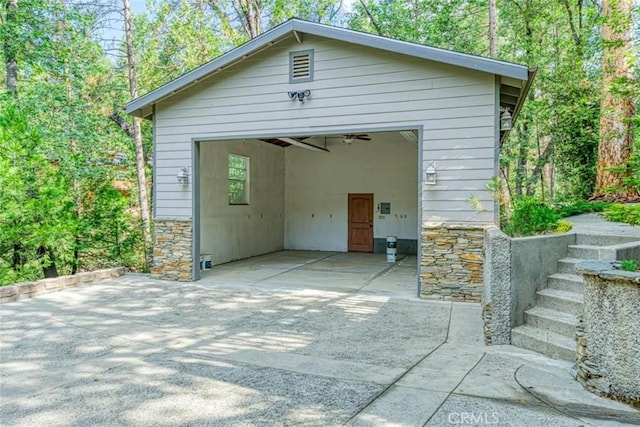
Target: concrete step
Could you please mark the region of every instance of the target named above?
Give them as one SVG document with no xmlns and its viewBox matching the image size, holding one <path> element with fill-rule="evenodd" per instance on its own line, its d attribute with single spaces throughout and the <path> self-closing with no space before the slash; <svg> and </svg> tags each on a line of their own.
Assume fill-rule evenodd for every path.
<svg viewBox="0 0 640 427">
<path fill-rule="evenodd" d="M 575 340 L 553 332 L 545 331 L 529 325 L 524 325 L 516 328 L 511 331 L 511 343 L 516 346 L 541 353 L 548 357 L 570 361 L 576 360 L 576 344 Z"/>
<path fill-rule="evenodd" d="M 571 258 L 576 258 L 584 260 L 598 260 L 598 252 L 600 248 L 599 246 L 585 245 L 568 245 L 568 251 L 567 256 Z"/>
<path fill-rule="evenodd" d="M 549 288 L 557 289 L 565 291 L 574 292 L 580 294 L 584 293 L 584 283 L 581 275 L 576 274 L 556 273 L 548 276 L 548 281 L 547 283 Z"/>
<path fill-rule="evenodd" d="M 576 264 L 584 260 L 577 258 L 571 258 L 567 257 L 559 260 L 558 263 L 558 273 L 571 274 L 576 274 Z"/>
<path fill-rule="evenodd" d="M 583 295 L 578 293 L 551 288 L 547 288 L 537 292 L 537 305 L 541 307 L 575 315 L 580 315 L 583 311 Z"/>
<path fill-rule="evenodd" d="M 588 234 L 576 234 L 576 244 L 579 245 L 602 246 L 609 246 L 622 244 L 631 242 L 638 241 L 637 237 L 624 236 L 620 235 L 610 235 Z"/>
<path fill-rule="evenodd" d="M 575 338 L 575 329 L 578 321 L 576 316 L 571 314 L 536 306 L 531 309 L 525 311 L 524 318 L 525 324 L 531 326 L 544 330 L 559 334 L 571 339 Z"/>
</svg>

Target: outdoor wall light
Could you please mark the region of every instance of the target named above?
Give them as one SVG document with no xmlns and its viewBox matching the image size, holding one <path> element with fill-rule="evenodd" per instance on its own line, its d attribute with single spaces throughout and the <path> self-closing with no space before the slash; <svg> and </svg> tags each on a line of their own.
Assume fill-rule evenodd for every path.
<svg viewBox="0 0 640 427">
<path fill-rule="evenodd" d="M 181 184 L 185 186 L 188 185 L 189 181 L 189 171 L 188 167 L 182 167 L 178 173 L 176 177 L 179 184 Z"/>
<path fill-rule="evenodd" d="M 352 135 L 345 135 L 343 138 L 343 143 L 346 144 L 350 144 L 352 143 L 354 139 Z"/>
<path fill-rule="evenodd" d="M 512 117 L 510 113 L 509 112 L 508 108 L 500 108 L 503 112 L 500 118 L 500 130 L 503 131 L 507 131 L 512 129 Z"/>
<path fill-rule="evenodd" d="M 427 164 L 427 167 L 425 173 L 425 183 L 428 185 L 436 185 L 436 166 L 435 162 L 432 161 Z"/>
<path fill-rule="evenodd" d="M 311 91 L 307 89 L 308 90 L 298 91 L 290 91 L 289 90 L 288 95 L 291 100 L 295 100 L 296 99 L 301 102 L 304 102 L 305 97 L 309 97 L 311 95 Z"/>
</svg>

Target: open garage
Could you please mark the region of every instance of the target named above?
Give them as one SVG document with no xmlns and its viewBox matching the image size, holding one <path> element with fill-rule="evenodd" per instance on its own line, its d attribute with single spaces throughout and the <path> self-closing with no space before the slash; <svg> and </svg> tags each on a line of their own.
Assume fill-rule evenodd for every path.
<svg viewBox="0 0 640 427">
<path fill-rule="evenodd" d="M 398 252 L 415 255 L 418 235 L 417 133 L 407 131 L 319 136 L 306 138 L 274 138 L 205 142 L 200 143 L 200 254 L 210 254 L 215 264 L 283 249 L 368 252 L 385 252 L 387 235 L 397 237 Z M 298 146 L 288 143 L 299 139 L 306 145 Z M 240 165 L 240 172 L 234 168 L 234 161 Z M 234 186 L 239 187 L 241 194 L 234 193 Z"/>
<path fill-rule="evenodd" d="M 499 219 L 493 195 L 486 185 L 498 174 L 498 149 L 519 112 L 535 71 L 519 65 L 304 21 L 293 18 L 204 65 L 129 103 L 127 113 L 154 121 L 154 277 L 177 280 L 199 280 L 203 256 L 215 265 L 280 250 L 384 253 L 388 236 L 395 236 L 398 253 L 416 254 L 420 294 L 429 298 L 479 301 L 481 295 L 484 230 Z"/>
</svg>

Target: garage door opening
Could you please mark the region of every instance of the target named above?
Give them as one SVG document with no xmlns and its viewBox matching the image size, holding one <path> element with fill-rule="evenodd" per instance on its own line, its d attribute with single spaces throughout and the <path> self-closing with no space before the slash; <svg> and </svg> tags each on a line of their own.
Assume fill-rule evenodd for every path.
<svg viewBox="0 0 640 427">
<path fill-rule="evenodd" d="M 398 255 L 415 255 L 418 247 L 419 205 L 418 178 L 419 171 L 418 132 L 410 130 L 351 134 L 332 134 L 315 136 L 241 139 L 199 142 L 199 254 L 211 257 L 214 267 L 225 263 L 283 250 L 316 251 L 331 253 L 353 252 L 386 253 L 386 236 L 396 236 L 398 240 Z M 361 211 L 363 198 L 365 194 L 367 210 Z"/>
</svg>

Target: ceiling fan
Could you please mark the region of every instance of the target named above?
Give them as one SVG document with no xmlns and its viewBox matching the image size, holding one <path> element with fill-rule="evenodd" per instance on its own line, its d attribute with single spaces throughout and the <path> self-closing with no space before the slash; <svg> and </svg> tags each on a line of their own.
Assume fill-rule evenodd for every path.
<svg viewBox="0 0 640 427">
<path fill-rule="evenodd" d="M 347 144 L 351 144 L 352 142 L 356 140 L 368 141 L 372 140 L 370 136 L 366 134 L 346 134 L 342 136 L 342 139 L 343 143 Z"/>
</svg>

